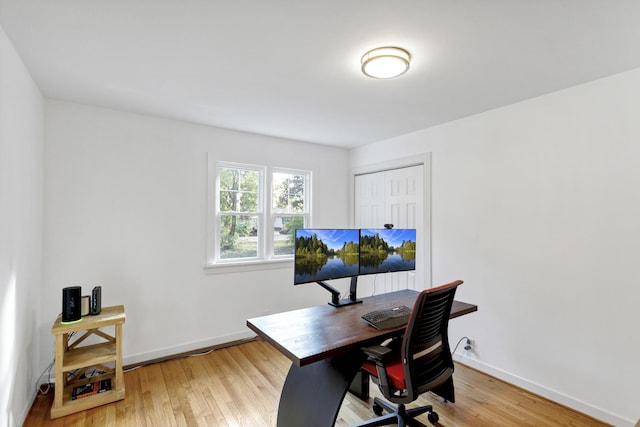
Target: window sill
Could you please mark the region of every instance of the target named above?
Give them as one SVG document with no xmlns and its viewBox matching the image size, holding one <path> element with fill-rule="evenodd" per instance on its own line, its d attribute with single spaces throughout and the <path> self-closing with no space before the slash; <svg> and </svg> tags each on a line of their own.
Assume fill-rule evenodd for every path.
<svg viewBox="0 0 640 427">
<path fill-rule="evenodd" d="M 209 263 L 204 266 L 204 270 L 206 274 L 222 274 L 246 272 L 276 269 L 293 268 L 293 261 L 292 257 L 287 259 L 262 260 L 252 261 L 246 261 L 234 263 L 221 263 L 217 264 Z"/>
</svg>

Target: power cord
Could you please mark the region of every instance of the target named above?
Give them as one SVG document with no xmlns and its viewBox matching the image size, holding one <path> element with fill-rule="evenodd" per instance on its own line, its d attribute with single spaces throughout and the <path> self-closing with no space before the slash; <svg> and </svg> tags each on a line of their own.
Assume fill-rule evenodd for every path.
<svg viewBox="0 0 640 427">
<path fill-rule="evenodd" d="M 180 358 L 205 356 L 220 348 L 220 347 L 215 348 L 214 347 L 204 350 L 191 353 L 177 355 L 160 360 L 156 361 L 142 362 L 138 364 L 129 367 L 125 369 L 123 369 L 123 373 L 130 372 L 149 365 L 164 361 L 175 360 Z"/>
<path fill-rule="evenodd" d="M 471 342 L 469 338 L 465 336 L 466 337 L 463 337 L 459 340 L 454 349 L 451 353 L 453 355 L 456 351 L 458 347 L 462 342 L 462 341 L 466 340 L 466 342 L 464 348 L 466 350 L 470 350 L 472 349 L 471 344 Z"/>
<path fill-rule="evenodd" d="M 188 357 L 198 357 L 207 355 L 215 351 L 234 346 L 240 344 L 254 341 L 258 339 L 257 335 L 252 337 L 215 345 L 192 351 L 168 356 L 152 360 L 140 362 L 134 365 L 130 365 L 123 369 L 123 372 L 128 372 L 157 363 L 180 359 Z"/>
<path fill-rule="evenodd" d="M 51 384 L 49 380 L 50 378 L 51 369 L 53 368 L 55 362 L 55 358 L 41 374 L 37 379 L 35 383 L 36 393 L 39 394 L 44 395 L 48 394 L 51 390 Z M 40 386 L 40 381 L 45 374 L 46 373 L 47 375 L 47 380 L 46 387 L 42 388 Z"/>
</svg>

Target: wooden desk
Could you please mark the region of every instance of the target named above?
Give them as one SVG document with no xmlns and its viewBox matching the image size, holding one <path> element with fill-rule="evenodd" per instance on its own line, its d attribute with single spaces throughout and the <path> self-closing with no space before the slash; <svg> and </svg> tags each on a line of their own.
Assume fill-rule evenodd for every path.
<svg viewBox="0 0 640 427">
<path fill-rule="evenodd" d="M 283 388 L 278 411 L 277 427 L 300 426 L 333 426 L 346 391 L 366 358 L 361 348 L 401 334 L 405 326 L 396 329 L 378 330 L 368 325 L 360 316 L 368 312 L 402 305 L 413 306 L 418 293 L 410 289 L 363 298 L 363 303 L 336 308 L 329 305 L 318 306 L 246 320 L 247 326 L 288 357 L 293 362 Z M 454 301 L 450 319 L 478 310 L 476 305 Z"/>
</svg>

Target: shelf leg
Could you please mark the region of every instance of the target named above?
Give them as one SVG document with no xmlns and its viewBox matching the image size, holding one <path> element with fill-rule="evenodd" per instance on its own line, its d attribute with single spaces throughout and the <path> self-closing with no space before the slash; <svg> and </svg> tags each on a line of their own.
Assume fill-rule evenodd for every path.
<svg viewBox="0 0 640 427">
<path fill-rule="evenodd" d="M 65 344 L 67 340 L 66 334 L 58 334 L 55 338 L 55 372 L 54 401 L 53 408 L 61 408 L 63 404 L 63 396 L 65 384 L 63 377 L 63 357 L 65 349 Z"/>
</svg>

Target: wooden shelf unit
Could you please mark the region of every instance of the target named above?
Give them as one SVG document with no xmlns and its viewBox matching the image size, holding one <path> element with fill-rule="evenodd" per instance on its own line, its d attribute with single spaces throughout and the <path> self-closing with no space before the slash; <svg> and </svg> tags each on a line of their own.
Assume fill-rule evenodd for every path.
<svg viewBox="0 0 640 427">
<path fill-rule="evenodd" d="M 80 321 L 66 324 L 61 321 L 60 314 L 52 326 L 51 332 L 55 337 L 55 391 L 54 400 L 51 410 L 51 419 L 57 418 L 123 399 L 125 395 L 125 388 L 122 369 L 122 327 L 125 321 L 125 313 L 123 305 L 108 307 L 104 307 L 99 315 L 85 316 Z M 111 379 L 111 390 L 72 400 L 71 394 L 74 387 L 102 380 Z M 91 368 L 96 368 L 105 373 L 89 378 L 79 378 Z M 91 336 L 101 337 L 105 342 L 96 343 L 87 345 L 80 345 Z M 101 329 L 114 326 L 114 334 L 110 335 Z M 86 331 L 82 335 L 71 341 L 71 335 L 75 336 L 82 331 Z M 114 364 L 113 368 L 105 365 Z"/>
</svg>

